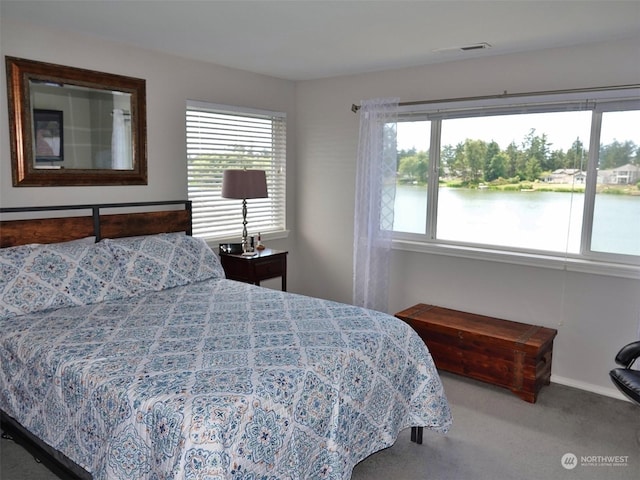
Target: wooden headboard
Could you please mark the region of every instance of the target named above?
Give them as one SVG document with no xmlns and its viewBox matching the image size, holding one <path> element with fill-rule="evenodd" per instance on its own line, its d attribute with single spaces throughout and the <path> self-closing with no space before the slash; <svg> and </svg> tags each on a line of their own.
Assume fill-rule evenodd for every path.
<svg viewBox="0 0 640 480">
<path fill-rule="evenodd" d="M 5 214 L 14 217 L 22 214 L 29 219 L 0 220 L 0 248 L 34 243 L 55 243 L 95 236 L 97 241 L 103 238 L 113 238 L 183 231 L 190 235 L 192 234 L 191 201 L 185 200 L 168 201 L 57 206 L 0 208 L 0 215 Z M 64 216 L 53 218 L 49 216 L 52 211 L 68 212 L 68 214 L 80 212 L 80 216 Z M 106 210 L 120 210 L 131 210 L 127 213 L 101 213 Z M 158 207 L 182 206 L 181 209 L 162 209 Z M 82 215 L 82 211 L 88 211 L 89 215 Z M 41 214 L 43 218 L 32 218 Z"/>
</svg>

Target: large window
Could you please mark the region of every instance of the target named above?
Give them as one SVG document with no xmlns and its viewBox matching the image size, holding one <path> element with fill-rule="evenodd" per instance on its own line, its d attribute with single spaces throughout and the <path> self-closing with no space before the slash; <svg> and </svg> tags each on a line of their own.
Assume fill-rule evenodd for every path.
<svg viewBox="0 0 640 480">
<path fill-rule="evenodd" d="M 590 93 L 588 98 L 523 98 L 506 101 L 460 102 L 444 105 L 413 106 L 401 115 L 397 126 L 398 170 L 394 226 L 397 239 L 428 245 L 511 253 L 515 255 L 585 259 L 627 264 L 640 264 L 640 103 L 638 90 Z"/>
<path fill-rule="evenodd" d="M 247 200 L 248 207 L 247 226 L 250 235 L 285 231 L 286 139 L 286 117 L 284 113 L 240 108 L 192 101 L 188 101 L 186 112 L 187 160 L 188 172 L 188 195 L 193 204 L 193 235 L 214 239 L 240 237 L 242 226 L 241 201 L 222 198 L 221 193 L 223 171 L 227 169 L 254 169 L 266 171 L 268 191 L 268 198 Z"/>
</svg>

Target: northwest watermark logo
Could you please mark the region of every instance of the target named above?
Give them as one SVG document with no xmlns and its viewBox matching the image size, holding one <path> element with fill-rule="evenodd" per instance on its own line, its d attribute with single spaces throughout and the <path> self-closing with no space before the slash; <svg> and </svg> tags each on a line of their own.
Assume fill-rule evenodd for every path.
<svg viewBox="0 0 640 480">
<path fill-rule="evenodd" d="M 561 463 L 564 468 L 570 470 L 574 469 L 577 465 L 578 463 L 576 455 L 572 453 L 566 453 L 562 456 L 561 461 Z"/>
<path fill-rule="evenodd" d="M 579 465 L 583 467 L 589 466 L 594 467 L 621 467 L 628 466 L 629 460 L 629 456 L 623 455 L 587 455 L 579 457 L 572 453 L 565 453 L 561 458 L 562 467 L 568 470 L 571 470 L 575 468 Z"/>
</svg>

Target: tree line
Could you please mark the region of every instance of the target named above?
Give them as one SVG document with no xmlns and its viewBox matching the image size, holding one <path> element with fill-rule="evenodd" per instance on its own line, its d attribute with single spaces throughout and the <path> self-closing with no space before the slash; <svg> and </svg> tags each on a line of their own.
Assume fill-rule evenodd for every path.
<svg viewBox="0 0 640 480">
<path fill-rule="evenodd" d="M 568 150 L 553 149 L 545 133 L 539 135 L 532 128 L 519 145 L 514 140 L 504 150 L 494 141 L 489 142 L 475 139 L 468 139 L 454 146 L 448 145 L 441 148 L 441 177 L 455 178 L 468 185 L 476 185 L 483 182 L 491 182 L 502 179 L 515 183 L 522 181 L 535 181 L 558 169 L 571 169 L 586 170 L 589 151 L 578 137 Z M 640 166 L 640 148 L 632 141 L 619 142 L 615 139 L 612 143 L 600 146 L 599 159 L 599 170 L 606 170 L 629 164 Z M 401 180 L 426 183 L 429 167 L 429 151 L 417 151 L 413 149 L 398 151 L 398 175 Z"/>
</svg>

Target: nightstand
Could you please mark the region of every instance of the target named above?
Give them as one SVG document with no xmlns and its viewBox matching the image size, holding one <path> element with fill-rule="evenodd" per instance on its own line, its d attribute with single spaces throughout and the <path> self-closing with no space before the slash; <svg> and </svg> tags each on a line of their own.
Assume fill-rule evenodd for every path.
<svg viewBox="0 0 640 480">
<path fill-rule="evenodd" d="M 261 281 L 264 280 L 278 277 L 282 277 L 282 290 L 286 292 L 287 262 L 287 251 L 268 249 L 256 252 L 255 256 L 244 256 L 237 254 L 232 254 L 220 253 L 220 259 L 227 278 L 233 280 L 254 284 L 259 286 Z"/>
</svg>

